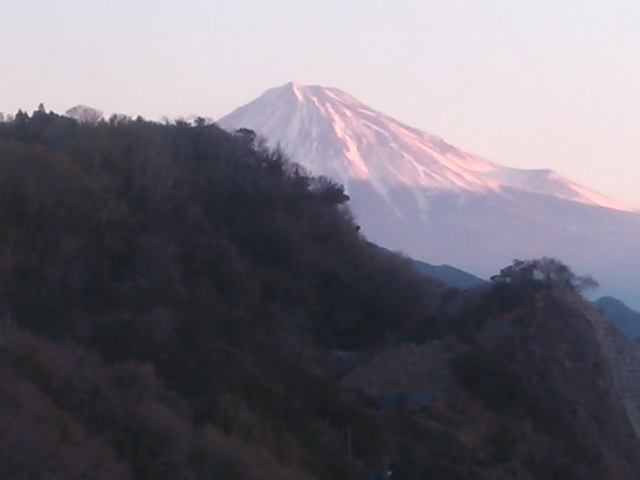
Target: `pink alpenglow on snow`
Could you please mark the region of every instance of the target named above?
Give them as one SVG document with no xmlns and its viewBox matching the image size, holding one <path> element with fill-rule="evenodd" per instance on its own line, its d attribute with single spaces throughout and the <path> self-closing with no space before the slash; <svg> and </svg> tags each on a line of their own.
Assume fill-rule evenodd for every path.
<svg viewBox="0 0 640 480">
<path fill-rule="evenodd" d="M 489 190 L 499 191 L 504 187 L 511 187 L 593 205 L 633 212 L 633 207 L 621 201 L 610 198 L 575 183 L 549 170 L 527 170 L 512 168 L 496 164 L 448 143 L 442 139 L 407 125 L 367 106 L 339 89 L 300 85 L 292 82 L 269 90 L 256 100 L 235 110 L 218 121 L 220 125 L 227 128 L 249 127 L 265 137 L 271 146 L 279 145 L 293 160 L 302 164 L 314 173 L 328 176 L 348 187 L 353 180 L 364 180 L 372 183 L 380 194 L 387 197 L 387 192 L 398 183 L 426 193 L 450 190 L 481 192 Z"/>
</svg>

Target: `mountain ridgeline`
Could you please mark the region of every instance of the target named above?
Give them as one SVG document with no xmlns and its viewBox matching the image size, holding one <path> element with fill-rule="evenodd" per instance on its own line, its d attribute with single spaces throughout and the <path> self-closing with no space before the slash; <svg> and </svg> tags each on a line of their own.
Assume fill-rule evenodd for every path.
<svg viewBox="0 0 640 480">
<path fill-rule="evenodd" d="M 160 124 L 118 117 L 86 123 L 39 110 L 0 125 L 0 478 L 123 479 L 334 480 L 384 478 L 389 470 L 398 479 L 625 479 L 640 478 L 640 445 L 611 362 L 577 292 L 583 280 L 554 259 L 515 263 L 489 282 L 469 290 L 454 289 L 417 271 L 412 261 L 385 251 L 366 240 L 351 214 L 343 187 L 329 178 L 312 176 L 277 150 L 266 148 L 250 130 L 229 133 L 207 122 Z"/>
</svg>

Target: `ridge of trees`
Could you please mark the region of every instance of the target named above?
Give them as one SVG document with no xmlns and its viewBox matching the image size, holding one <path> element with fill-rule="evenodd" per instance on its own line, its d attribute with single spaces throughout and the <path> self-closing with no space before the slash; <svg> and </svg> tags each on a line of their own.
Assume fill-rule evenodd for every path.
<svg viewBox="0 0 640 480">
<path fill-rule="evenodd" d="M 43 107 L 29 115 L 22 111 L 0 126 L 0 361 L 0 478 L 196 479 L 265 480 L 374 478 L 384 464 L 399 478 L 509 478 L 509 468 L 527 478 L 597 478 L 629 478 L 631 455 L 614 445 L 620 435 L 610 432 L 611 391 L 598 391 L 600 417 L 592 421 L 581 412 L 596 410 L 559 380 L 572 378 L 564 357 L 549 355 L 530 339 L 557 346 L 556 337 L 547 333 L 563 322 L 581 323 L 554 293 L 559 288 L 580 289 L 585 282 L 555 260 L 525 261 L 504 269 L 492 284 L 465 293 L 418 274 L 411 261 L 367 243 L 349 209 L 344 187 L 325 177 L 314 177 L 248 130 L 230 133 L 204 121 L 161 124 L 115 116 L 83 122 L 46 112 Z M 402 407 L 387 412 L 363 392 L 348 391 L 339 384 L 344 368 L 333 361 L 335 351 L 367 356 L 403 342 L 418 342 L 442 349 L 450 358 L 458 400 L 414 413 Z M 579 347 L 592 337 L 583 332 L 583 339 L 552 350 L 590 359 L 579 377 L 601 386 L 597 352 L 585 354 Z M 472 444 L 460 424 L 485 425 L 486 445 Z M 569 408 L 573 399 L 582 399 L 578 413 Z M 556 364 L 565 368 L 559 375 L 547 373 Z M 538 420 L 536 411 L 553 410 Z"/>
</svg>

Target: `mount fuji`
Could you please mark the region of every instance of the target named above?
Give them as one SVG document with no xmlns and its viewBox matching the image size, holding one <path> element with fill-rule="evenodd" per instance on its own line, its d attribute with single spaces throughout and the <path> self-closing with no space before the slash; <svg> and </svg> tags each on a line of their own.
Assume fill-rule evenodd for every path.
<svg viewBox="0 0 640 480">
<path fill-rule="evenodd" d="M 324 175 L 344 185 L 351 198 L 351 207 L 365 235 L 376 243 L 428 262 L 452 264 L 487 278 L 516 258 L 555 257 L 570 265 L 578 273 L 589 273 L 599 280 L 605 292 L 613 294 L 636 308 L 640 307 L 640 212 L 628 204 L 595 192 L 549 170 L 523 170 L 497 164 L 452 145 L 440 138 L 404 124 L 365 105 L 338 89 L 289 83 L 269 90 L 259 97 L 218 120 L 220 126 L 229 130 L 247 127 L 265 138 L 268 145 L 281 148 L 290 158 L 317 175 Z"/>
</svg>

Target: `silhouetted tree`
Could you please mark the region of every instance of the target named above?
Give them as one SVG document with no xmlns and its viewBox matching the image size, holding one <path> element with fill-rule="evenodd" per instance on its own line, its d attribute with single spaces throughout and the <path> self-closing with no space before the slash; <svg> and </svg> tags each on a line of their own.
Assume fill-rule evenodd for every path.
<svg viewBox="0 0 640 480">
<path fill-rule="evenodd" d="M 519 284 L 539 284 L 550 287 L 557 287 L 577 292 L 581 292 L 598 287 L 598 282 L 590 276 L 578 276 L 567 266 L 555 258 L 543 257 L 542 258 L 523 261 L 524 260 L 515 260 L 511 265 L 501 269 L 500 273 L 491 278 L 492 282 L 496 283 Z"/>
</svg>

